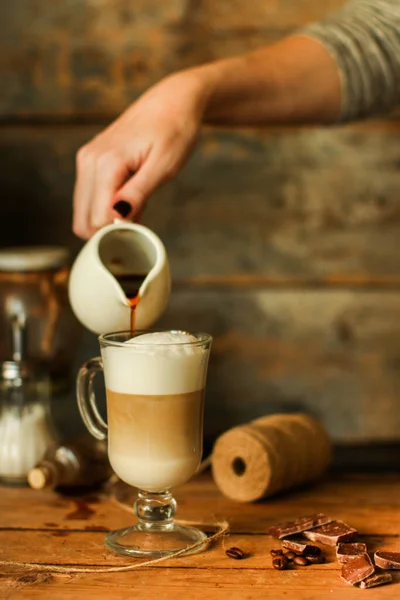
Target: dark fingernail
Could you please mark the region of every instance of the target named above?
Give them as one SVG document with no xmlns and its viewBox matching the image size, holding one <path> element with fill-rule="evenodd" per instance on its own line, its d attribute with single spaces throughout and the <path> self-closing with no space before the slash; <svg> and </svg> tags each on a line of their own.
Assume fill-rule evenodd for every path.
<svg viewBox="0 0 400 600">
<path fill-rule="evenodd" d="M 130 203 L 126 201 L 122 200 L 119 201 L 113 205 L 113 209 L 117 212 L 124 218 L 128 217 L 128 216 L 132 211 L 132 207 Z"/>
</svg>

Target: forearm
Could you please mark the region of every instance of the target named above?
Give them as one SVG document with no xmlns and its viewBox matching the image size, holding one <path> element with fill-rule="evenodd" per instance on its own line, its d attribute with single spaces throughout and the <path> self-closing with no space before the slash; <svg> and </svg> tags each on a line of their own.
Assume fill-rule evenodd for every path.
<svg viewBox="0 0 400 600">
<path fill-rule="evenodd" d="M 340 12 L 323 22 L 314 24 L 272 46 L 235 58 L 219 61 L 193 69 L 191 73 L 198 78 L 203 95 L 204 123 L 234 125 L 260 125 L 272 123 L 328 123 L 354 120 L 384 112 L 400 103 L 400 0 L 351 0 Z"/>
<path fill-rule="evenodd" d="M 266 48 L 241 56 L 219 61 L 193 69 L 191 74 L 200 80 L 205 98 L 204 123 L 211 124 L 242 125 L 248 126 L 281 123 L 328 123 L 336 120 L 339 116 L 341 100 L 340 80 L 336 63 L 320 42 L 301 36 L 292 36 Z"/>
<path fill-rule="evenodd" d="M 302 32 L 321 42 L 337 63 L 341 80 L 342 94 L 341 121 L 349 121 L 382 113 L 399 104 L 400 98 L 400 0 L 353 0 L 345 4 L 344 9 L 323 22 L 313 24 Z"/>
</svg>

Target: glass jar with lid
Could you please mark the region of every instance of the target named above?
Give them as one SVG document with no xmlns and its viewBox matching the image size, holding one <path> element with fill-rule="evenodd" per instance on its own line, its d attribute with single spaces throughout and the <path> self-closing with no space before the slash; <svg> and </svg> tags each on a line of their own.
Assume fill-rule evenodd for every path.
<svg viewBox="0 0 400 600">
<path fill-rule="evenodd" d="M 58 378 L 68 374 L 74 357 L 82 328 L 73 314 L 68 298 L 69 256 L 68 249 L 60 246 L 37 246 L 33 247 L 0 248 L 0 361 L 7 361 L 13 358 L 16 328 L 21 330 L 24 353 L 24 359 L 43 363 L 53 377 Z"/>
</svg>

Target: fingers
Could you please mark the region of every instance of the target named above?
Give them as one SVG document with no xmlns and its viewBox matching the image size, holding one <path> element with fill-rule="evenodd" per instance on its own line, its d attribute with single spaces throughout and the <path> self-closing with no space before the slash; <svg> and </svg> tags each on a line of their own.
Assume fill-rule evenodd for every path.
<svg viewBox="0 0 400 600">
<path fill-rule="evenodd" d="M 151 195 L 160 185 L 173 177 L 176 173 L 178 169 L 170 166 L 164 156 L 160 153 L 153 150 L 149 155 L 145 161 L 117 192 L 114 198 L 114 200 L 118 206 L 122 200 L 125 204 L 123 210 L 127 211 L 126 202 L 132 207 L 130 218 L 138 219 L 144 208 L 147 200 Z M 129 215 L 122 214 L 124 217 Z"/>
<path fill-rule="evenodd" d="M 80 237 L 87 239 L 101 227 L 110 222 L 116 216 L 129 219 L 138 219 L 144 208 L 146 201 L 158 186 L 172 178 L 178 170 L 178 162 L 172 159 L 171 152 L 156 150 L 149 151 L 142 164 L 135 164 L 135 160 L 131 158 L 128 167 L 127 160 L 121 155 L 114 151 L 101 152 L 98 156 L 89 145 L 82 148 L 77 154 L 77 178 L 74 193 L 74 208 L 73 231 Z"/>
<path fill-rule="evenodd" d="M 74 209 L 73 230 L 80 237 L 87 239 L 101 227 L 111 222 L 117 216 L 128 219 L 138 219 L 147 200 L 156 188 L 173 177 L 177 172 L 185 153 L 181 150 L 187 146 L 181 143 L 175 147 L 176 135 L 173 144 L 169 142 L 151 146 L 148 141 L 139 143 L 130 136 L 123 136 L 122 143 L 108 132 L 106 135 L 101 134 L 78 152 L 77 159 L 77 178 L 74 193 Z"/>
<path fill-rule="evenodd" d="M 108 223 L 112 217 L 111 213 L 112 203 L 115 193 L 124 183 L 129 177 L 131 173 L 123 157 L 114 151 L 110 151 L 103 153 L 97 160 L 94 193 L 90 215 L 90 226 L 96 230 Z"/>
<path fill-rule="evenodd" d="M 87 146 L 83 146 L 77 153 L 76 162 L 76 170 L 77 172 L 74 190 L 73 207 L 73 231 L 79 237 L 86 239 L 90 237 L 93 232 L 90 227 L 90 220 L 91 202 L 94 186 L 94 179 L 95 169 L 94 171 L 95 158 Z"/>
<path fill-rule="evenodd" d="M 100 152 L 90 144 L 80 149 L 77 155 L 77 175 L 74 193 L 74 207 L 73 230 L 76 235 L 82 238 L 87 239 L 101 227 L 112 220 L 112 201 L 116 192 L 128 178 L 131 173 L 124 160 L 121 156 L 112 151 Z"/>
</svg>

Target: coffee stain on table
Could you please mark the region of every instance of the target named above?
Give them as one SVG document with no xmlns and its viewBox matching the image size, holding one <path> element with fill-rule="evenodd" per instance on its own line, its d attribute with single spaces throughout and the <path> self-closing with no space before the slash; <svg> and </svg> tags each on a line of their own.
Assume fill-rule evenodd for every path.
<svg viewBox="0 0 400 600">
<path fill-rule="evenodd" d="M 43 584 L 49 584 L 56 580 L 53 575 L 49 573 L 34 573 L 20 576 L 13 580 L 8 582 L 8 586 L 12 589 L 19 589 L 23 587 L 34 585 Z"/>
<path fill-rule="evenodd" d="M 101 502 L 102 501 L 101 498 L 97 495 L 92 494 L 90 495 L 86 495 L 84 499 L 87 503 L 93 504 L 97 504 Z"/>
<path fill-rule="evenodd" d="M 75 505 L 75 510 L 67 514 L 65 518 L 69 520 L 86 520 L 90 518 L 95 512 L 88 504 L 86 500 L 82 499 L 72 499 L 72 501 Z"/>
<path fill-rule="evenodd" d="M 57 537 L 66 537 L 71 533 L 65 530 L 59 530 L 51 533 L 52 536 Z"/>
</svg>

